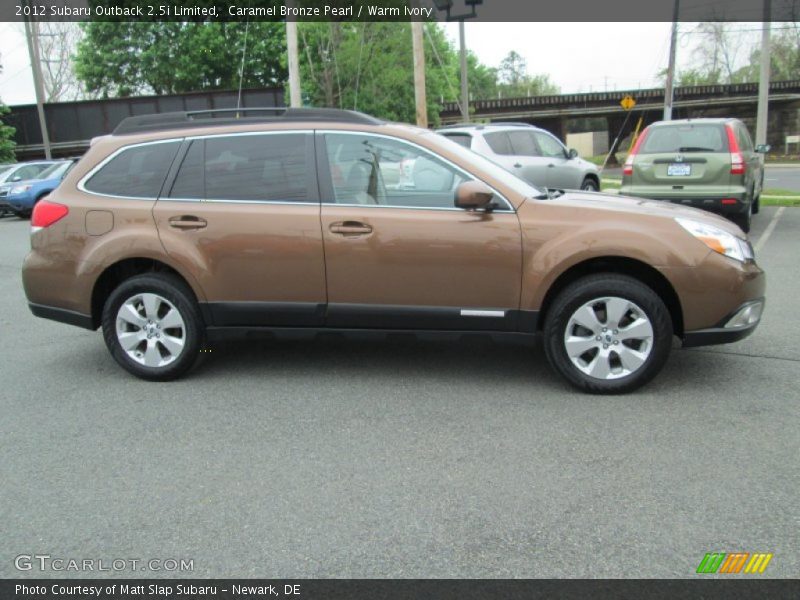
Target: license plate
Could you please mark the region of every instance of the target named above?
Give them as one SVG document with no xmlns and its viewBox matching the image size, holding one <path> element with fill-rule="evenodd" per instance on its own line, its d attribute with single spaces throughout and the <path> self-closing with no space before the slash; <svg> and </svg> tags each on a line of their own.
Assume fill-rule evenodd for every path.
<svg viewBox="0 0 800 600">
<path fill-rule="evenodd" d="M 667 176 L 689 176 L 691 173 L 691 164 L 677 163 L 675 164 L 669 164 L 667 168 Z"/>
</svg>

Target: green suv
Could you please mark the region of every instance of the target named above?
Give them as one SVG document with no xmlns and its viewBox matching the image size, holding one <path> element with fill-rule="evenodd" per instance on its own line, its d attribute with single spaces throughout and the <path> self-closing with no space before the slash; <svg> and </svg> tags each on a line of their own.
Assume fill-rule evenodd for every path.
<svg viewBox="0 0 800 600">
<path fill-rule="evenodd" d="M 712 119 L 708 118 L 656 122 L 645 129 L 636 142 L 624 165 L 620 194 L 689 205 L 721 214 L 736 223 L 745 232 L 750 231 L 751 215 L 759 211 L 759 198 L 763 185 L 763 166 L 759 154 L 770 150 L 766 145 L 754 146 L 747 129 L 741 121 L 734 119 Z"/>
</svg>

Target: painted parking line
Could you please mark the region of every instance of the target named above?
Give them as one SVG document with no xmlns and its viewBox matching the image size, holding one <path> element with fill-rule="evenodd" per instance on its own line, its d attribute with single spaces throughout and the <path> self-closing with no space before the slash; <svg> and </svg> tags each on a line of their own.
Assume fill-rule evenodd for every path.
<svg viewBox="0 0 800 600">
<path fill-rule="evenodd" d="M 754 248 L 755 251 L 758 252 L 762 249 L 773 232 L 776 226 L 778 221 L 784 212 L 786 207 L 780 207 L 776 212 L 772 219 L 768 225 L 764 232 L 758 240 Z"/>
</svg>

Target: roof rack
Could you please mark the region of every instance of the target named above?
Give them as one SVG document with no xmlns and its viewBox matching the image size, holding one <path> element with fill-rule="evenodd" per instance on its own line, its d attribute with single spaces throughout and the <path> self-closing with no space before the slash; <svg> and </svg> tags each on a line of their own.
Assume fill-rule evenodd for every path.
<svg viewBox="0 0 800 600">
<path fill-rule="evenodd" d="M 114 130 L 112 135 L 120 135 L 179 128 L 242 124 L 245 119 L 247 123 L 304 121 L 328 121 L 369 125 L 381 125 L 382 121 L 366 114 L 355 111 L 329 108 L 243 107 L 244 108 L 216 109 L 159 113 L 128 117 L 122 120 Z M 257 113 L 253 116 L 247 116 L 248 113 Z"/>
<path fill-rule="evenodd" d="M 477 127 L 483 124 L 478 123 L 472 123 L 468 122 L 464 123 L 461 123 L 454 123 L 442 126 L 437 129 L 441 129 L 460 128 Z"/>
<path fill-rule="evenodd" d="M 516 126 L 521 127 L 535 127 L 532 123 L 519 122 L 507 121 L 497 120 L 493 120 L 489 122 L 492 125 Z"/>
</svg>

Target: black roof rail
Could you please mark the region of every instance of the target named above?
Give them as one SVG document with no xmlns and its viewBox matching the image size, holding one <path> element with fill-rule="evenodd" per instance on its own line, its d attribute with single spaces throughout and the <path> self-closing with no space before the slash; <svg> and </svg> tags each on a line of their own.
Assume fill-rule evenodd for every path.
<svg viewBox="0 0 800 600">
<path fill-rule="evenodd" d="M 477 127 L 483 124 L 479 123 L 454 123 L 452 124 L 444 125 L 438 128 L 439 129 L 462 128 Z"/>
<path fill-rule="evenodd" d="M 128 117 L 122 120 L 113 131 L 113 135 L 120 135 L 179 128 L 242 124 L 244 119 L 248 123 L 306 121 L 328 121 L 369 125 L 379 125 L 385 123 L 369 115 L 355 111 L 329 108 L 251 107 L 220 109 L 158 113 Z M 255 116 L 247 116 L 249 112 Z"/>
<path fill-rule="evenodd" d="M 497 120 L 493 120 L 489 122 L 492 125 L 518 126 L 521 127 L 535 127 L 532 123 L 519 122 L 507 121 Z"/>
</svg>

